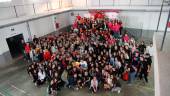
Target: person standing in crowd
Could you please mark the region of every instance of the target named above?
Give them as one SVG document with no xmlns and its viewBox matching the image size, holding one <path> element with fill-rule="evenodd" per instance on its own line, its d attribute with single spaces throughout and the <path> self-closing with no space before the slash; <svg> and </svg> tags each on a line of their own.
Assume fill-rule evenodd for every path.
<svg viewBox="0 0 170 96">
<path fill-rule="evenodd" d="M 139 46 L 139 50 L 141 54 L 145 54 L 144 53 L 146 50 L 146 46 L 144 42 L 143 40 Z"/>
<path fill-rule="evenodd" d="M 128 84 L 131 85 L 134 81 L 136 77 L 134 76 L 136 76 L 137 68 L 133 65 L 129 65 L 128 71 L 129 69 L 129 80 Z"/>
<path fill-rule="evenodd" d="M 31 56 L 32 64 L 28 66 L 28 71 L 29 75 L 33 78 L 33 82 L 37 85 L 41 85 L 48 81 L 49 83 L 49 94 L 55 94 L 59 92 L 65 85 L 69 88 L 76 89 L 77 91 L 82 88 L 87 87 L 91 89 L 92 93 L 98 92 L 100 85 L 102 90 L 103 89 L 107 91 L 116 91 L 120 94 L 121 88 L 120 78 L 124 80 L 123 82 L 127 82 L 132 85 L 134 81 L 138 76 L 142 81 L 143 77 L 147 83 L 148 81 L 148 76 L 151 70 L 151 65 L 152 61 L 151 56 L 153 55 L 150 48 L 146 50 L 146 46 L 143 41 L 140 45 L 126 32 L 121 38 L 120 35 L 120 28 L 122 25 L 119 20 L 115 19 L 108 20 L 98 12 L 99 16 L 94 19 L 77 16 L 77 17 L 70 32 L 63 32 L 58 35 L 52 35 L 39 38 L 35 36 L 33 42 L 27 43 L 24 47 L 27 58 L 28 61 Z M 76 32 L 72 31 L 76 29 Z M 148 50 L 151 51 L 146 52 Z"/>
<path fill-rule="evenodd" d="M 26 59 L 29 63 L 30 60 L 30 51 L 31 49 L 29 43 L 26 43 L 25 47 L 25 51 Z"/>
<path fill-rule="evenodd" d="M 146 52 L 150 54 L 151 57 L 153 57 L 154 50 L 153 45 L 151 42 L 149 46 L 147 46 L 147 51 Z"/>
<path fill-rule="evenodd" d="M 146 83 L 148 83 L 148 73 L 150 72 L 150 68 L 149 61 L 147 63 L 147 59 L 141 56 L 140 59 L 140 74 L 139 75 L 140 79 L 144 79 L 142 78 L 144 77 Z"/>
</svg>

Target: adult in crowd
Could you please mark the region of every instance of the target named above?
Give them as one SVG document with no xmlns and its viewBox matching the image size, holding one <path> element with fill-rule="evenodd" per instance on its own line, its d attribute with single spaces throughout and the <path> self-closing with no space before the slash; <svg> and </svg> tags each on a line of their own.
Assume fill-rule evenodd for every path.
<svg viewBox="0 0 170 96">
<path fill-rule="evenodd" d="M 144 79 L 147 84 L 148 80 L 148 75 L 151 70 L 151 65 L 152 61 L 150 56 L 151 50 L 147 52 L 146 46 L 143 41 L 139 46 L 132 37 L 128 36 L 128 33 L 123 34 L 120 37 L 120 27 L 122 24 L 120 20 L 109 20 L 104 17 L 106 16 L 100 16 L 100 18 L 87 18 L 78 16 L 75 21 L 70 31 L 71 32 L 64 32 L 58 35 L 50 35 L 43 37 L 37 38 L 35 35 L 33 42 L 25 45 L 25 51 L 27 58 L 30 60 L 28 57 L 31 57 L 32 64 L 28 68 L 28 72 L 33 79 L 34 83 L 39 86 L 43 84 L 47 81 L 49 82 L 49 94 L 54 94 L 58 91 L 62 89 L 65 85 L 69 88 L 78 90 L 82 88 L 87 87 L 91 89 L 93 93 L 97 93 L 100 88 L 106 90 L 113 91 L 111 92 L 117 91 L 119 94 L 121 90 L 121 85 L 120 81 L 121 79 L 130 84 L 133 84 L 133 81 L 137 78 Z"/>
</svg>

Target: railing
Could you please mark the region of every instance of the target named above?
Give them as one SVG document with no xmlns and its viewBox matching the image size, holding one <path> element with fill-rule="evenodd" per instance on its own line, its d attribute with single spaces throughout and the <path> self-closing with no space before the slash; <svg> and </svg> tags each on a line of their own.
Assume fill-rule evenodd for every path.
<svg viewBox="0 0 170 96">
<path fill-rule="evenodd" d="M 61 4 L 62 0 L 57 0 L 60 2 L 52 2 L 38 3 L 28 4 L 20 5 L 8 6 L 0 7 L 0 20 L 5 19 L 14 18 L 24 16 L 30 15 L 34 15 L 47 12 L 52 10 L 56 10 L 58 9 L 72 7 L 71 3 L 62 3 Z"/>
<path fill-rule="evenodd" d="M 43 3 L 38 3 L 30 4 L 18 5 L 10 6 L 0 7 L 0 20 L 5 19 L 14 18 L 24 16 L 30 15 L 34 15 L 47 12 L 53 10 L 64 8 L 71 7 L 99 7 L 116 6 L 161 6 L 160 4 L 158 5 L 156 5 L 150 2 L 152 0 L 143 0 L 146 2 L 139 3 L 141 2 L 135 3 L 135 1 L 141 1 L 139 0 L 127 0 L 127 2 L 123 3 L 120 2 L 124 0 L 69 0 L 69 2 L 65 0 L 57 0 L 53 2 L 50 2 L 50 1 Z"/>
</svg>

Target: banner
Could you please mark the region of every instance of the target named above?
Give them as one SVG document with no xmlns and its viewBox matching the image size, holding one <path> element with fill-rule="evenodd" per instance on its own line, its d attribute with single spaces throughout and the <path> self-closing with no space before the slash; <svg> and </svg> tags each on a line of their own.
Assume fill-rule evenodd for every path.
<svg viewBox="0 0 170 96">
<path fill-rule="evenodd" d="M 170 28 L 170 23 L 169 21 L 167 26 Z"/>
</svg>

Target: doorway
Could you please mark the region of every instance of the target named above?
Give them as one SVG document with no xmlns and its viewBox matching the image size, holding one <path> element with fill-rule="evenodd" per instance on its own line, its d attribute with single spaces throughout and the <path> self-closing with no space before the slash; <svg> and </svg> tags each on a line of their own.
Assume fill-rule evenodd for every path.
<svg viewBox="0 0 170 96">
<path fill-rule="evenodd" d="M 22 46 L 23 46 L 22 43 L 23 38 L 23 34 L 18 34 L 20 35 L 16 35 L 12 37 L 6 39 L 8 45 L 12 58 L 16 58 L 22 55 L 22 49 L 23 51 Z"/>
</svg>

